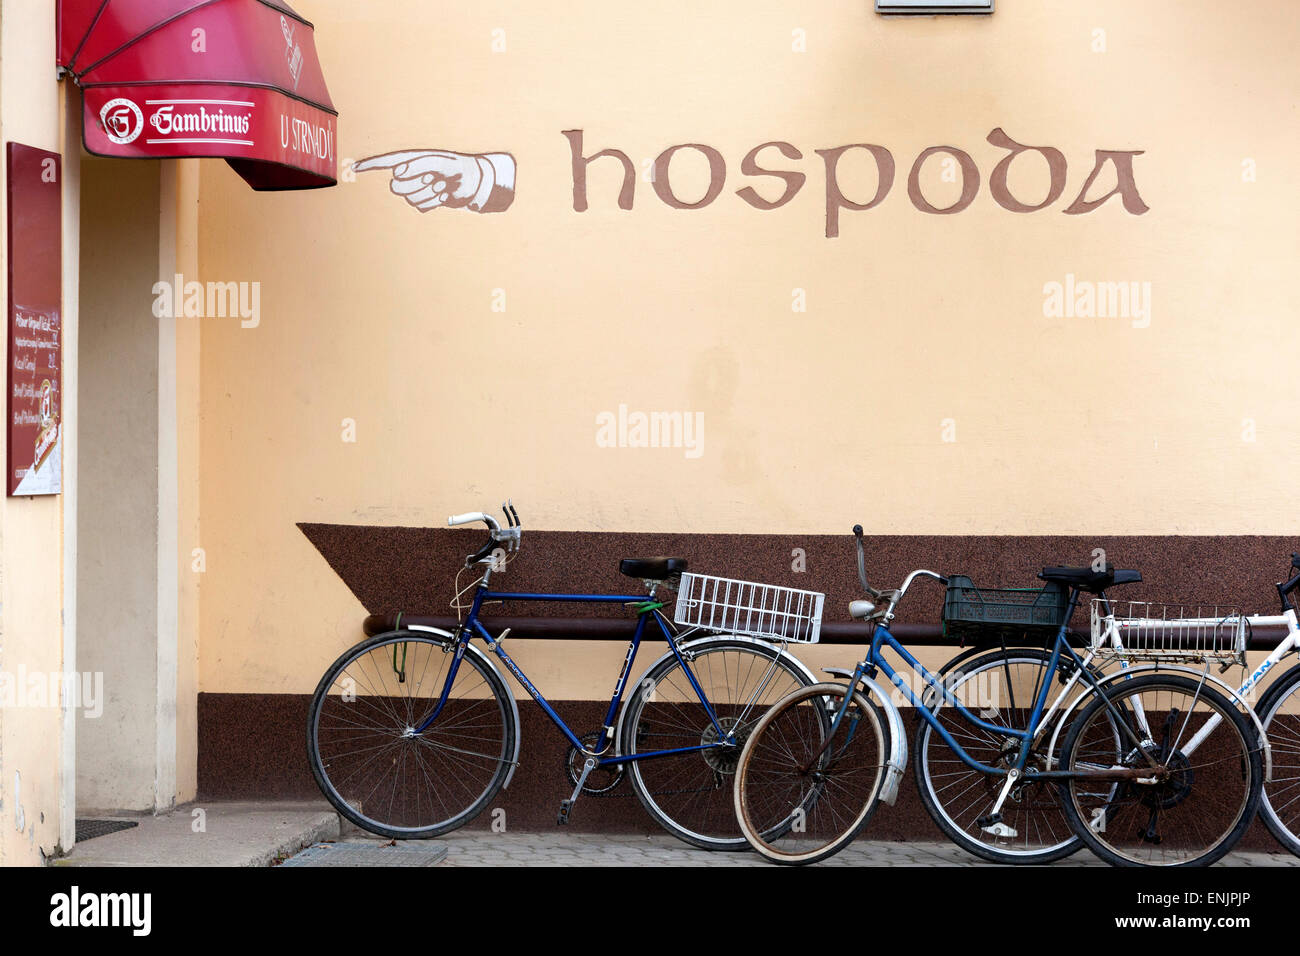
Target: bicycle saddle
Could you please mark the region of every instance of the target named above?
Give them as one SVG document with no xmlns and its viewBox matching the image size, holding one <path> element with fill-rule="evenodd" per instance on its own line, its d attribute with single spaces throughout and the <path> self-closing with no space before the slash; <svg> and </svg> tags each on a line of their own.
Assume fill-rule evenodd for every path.
<svg viewBox="0 0 1300 956">
<path fill-rule="evenodd" d="M 1106 563 L 1100 571 L 1090 567 L 1046 567 L 1037 575 L 1041 579 L 1093 593 L 1098 593 L 1114 585 L 1139 582 L 1143 579 L 1139 571 L 1114 569 Z"/>
<path fill-rule="evenodd" d="M 688 563 L 685 559 L 669 557 L 657 557 L 653 558 L 627 558 L 620 560 L 619 572 L 630 577 L 646 580 L 662 581 L 671 575 L 685 571 Z"/>
</svg>

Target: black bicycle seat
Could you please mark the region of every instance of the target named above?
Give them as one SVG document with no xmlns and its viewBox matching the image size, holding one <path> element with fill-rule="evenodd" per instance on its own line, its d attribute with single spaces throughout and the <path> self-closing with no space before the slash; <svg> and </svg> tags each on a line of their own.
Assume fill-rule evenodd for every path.
<svg viewBox="0 0 1300 956">
<path fill-rule="evenodd" d="M 621 560 L 619 568 L 621 574 L 638 579 L 662 581 L 672 574 L 686 571 L 687 563 L 685 559 L 669 557 L 656 557 L 654 558 L 626 558 Z"/>
<path fill-rule="evenodd" d="M 1140 582 L 1142 578 L 1139 571 L 1115 569 L 1106 564 L 1099 570 L 1092 567 L 1046 567 L 1037 575 L 1041 579 L 1092 593 L 1099 593 L 1109 587 L 1121 584 Z"/>
</svg>

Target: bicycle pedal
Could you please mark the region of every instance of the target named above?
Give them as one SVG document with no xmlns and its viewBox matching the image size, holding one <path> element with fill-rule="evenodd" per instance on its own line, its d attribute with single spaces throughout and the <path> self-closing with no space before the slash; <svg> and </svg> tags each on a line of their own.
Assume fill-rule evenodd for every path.
<svg viewBox="0 0 1300 956">
<path fill-rule="evenodd" d="M 982 831 L 996 837 L 1009 839 L 1018 836 L 1018 831 L 1003 822 L 1000 814 L 994 814 L 978 818 L 976 822 Z"/>
<path fill-rule="evenodd" d="M 557 825 L 568 825 L 572 806 L 572 801 L 567 799 L 562 801 L 557 820 Z"/>
</svg>

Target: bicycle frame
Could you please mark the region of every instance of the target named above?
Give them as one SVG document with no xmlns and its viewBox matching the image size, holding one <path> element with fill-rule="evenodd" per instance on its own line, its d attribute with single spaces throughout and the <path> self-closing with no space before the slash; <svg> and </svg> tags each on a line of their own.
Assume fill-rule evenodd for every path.
<svg viewBox="0 0 1300 956">
<path fill-rule="evenodd" d="M 1246 621 L 1252 626 L 1265 626 L 1284 625 L 1287 629 L 1287 635 L 1268 656 L 1255 671 L 1250 674 L 1237 691 L 1238 695 L 1244 697 L 1257 687 L 1264 675 L 1283 659 L 1300 648 L 1300 628 L 1297 621 L 1297 615 L 1295 609 L 1289 609 L 1282 615 L 1249 615 Z"/>
<path fill-rule="evenodd" d="M 904 694 L 923 719 L 932 727 L 960 760 L 972 769 L 991 776 L 1006 777 L 1013 772 L 1027 780 L 1086 778 L 1119 780 L 1139 777 L 1143 771 L 1130 769 L 1079 773 L 1067 771 L 1026 769 L 1035 742 L 1052 720 L 1057 708 L 1081 677 L 1095 693 L 1099 690 L 1099 682 L 1068 642 L 1068 625 L 1079 600 L 1079 590 L 1071 589 L 1066 616 L 1057 633 L 1048 666 L 1034 700 L 1027 728 L 1023 730 L 989 723 L 967 709 L 944 682 L 918 662 L 898 641 L 884 624 L 876 624 L 868 656 L 857 665 L 851 676 L 851 686 L 855 687 L 878 669 Z M 996 767 L 982 763 L 970 756 L 934 715 L 935 708 L 926 704 L 884 657 L 882 649 L 887 646 L 897 653 L 912 672 L 921 676 L 927 686 L 940 695 L 972 726 L 1002 737 L 1010 736 L 1020 740 L 1016 761 L 1009 767 Z M 1073 673 L 1049 708 L 1047 702 L 1052 684 L 1064 658 L 1073 664 Z M 848 708 L 853 695 L 846 695 L 844 704 L 834 717 L 826 739 L 832 739 Z M 1145 743 L 1135 739 L 1133 744 Z"/>
<path fill-rule="evenodd" d="M 475 636 L 479 636 L 538 704 L 554 725 L 579 752 L 596 759 L 596 767 L 736 745 L 735 736 L 723 728 L 679 645 L 680 638 L 659 611 L 660 603 L 645 595 L 622 595 L 510 592 L 492 591 L 480 583 L 467 617 L 460 627 L 454 656 L 437 703 L 428 717 L 414 731 L 421 734 L 436 720 L 445 705 L 469 641 Z M 500 640 L 494 638 L 478 619 L 483 603 L 490 601 L 508 601 L 631 605 L 638 609 L 637 622 L 613 692 L 602 730 L 604 739 L 600 750 L 588 751 L 578 737 L 504 649 Z M 660 634 L 678 660 L 718 737 L 713 743 L 633 754 L 629 756 L 608 753 L 614 746 L 617 719 L 637 653 L 646 631 L 648 618 L 653 620 Z M 755 695 L 761 694 L 766 678 Z"/>
<path fill-rule="evenodd" d="M 1248 697 L 1270 670 L 1288 656 L 1300 649 L 1300 630 L 1295 609 L 1288 608 L 1282 615 L 1248 615 L 1246 621 L 1252 626 L 1285 626 L 1288 634 L 1257 668 L 1235 690 L 1217 678 L 1209 677 L 1244 709 L 1260 731 L 1262 747 L 1264 751 L 1265 781 L 1272 780 L 1271 747 L 1259 718 L 1255 713 Z M 1207 721 L 1182 749 L 1184 754 L 1191 755 L 1217 727 L 1221 719 L 1216 716 Z M 1160 666 L 1152 662 L 1136 663 L 1120 659 L 1121 671 L 1102 682 L 1108 683 L 1124 676 L 1139 672 L 1156 670 Z M 1106 630 L 1101 637 L 1101 643 L 1122 651 L 1123 646 L 1115 619 L 1112 613 L 1106 619 Z M 1165 669 L 1197 673 L 1191 668 L 1174 665 Z M 1091 651 L 1086 660 L 1091 660 L 1093 655 Z M 1053 744 L 1059 731 L 1053 737 Z"/>
</svg>

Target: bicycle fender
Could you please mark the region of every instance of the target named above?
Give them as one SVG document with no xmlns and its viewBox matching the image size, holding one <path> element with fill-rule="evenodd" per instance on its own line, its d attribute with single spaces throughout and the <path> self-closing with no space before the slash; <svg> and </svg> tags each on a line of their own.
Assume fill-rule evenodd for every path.
<svg viewBox="0 0 1300 956">
<path fill-rule="evenodd" d="M 507 789 L 519 764 L 519 755 L 521 739 L 521 727 L 517 703 L 514 693 L 509 681 L 505 680 L 493 660 L 470 641 L 466 646 L 466 653 L 473 655 L 482 662 L 500 678 L 506 690 L 510 703 L 515 730 L 515 741 L 510 760 L 511 765 L 506 778 L 502 786 L 503 790 Z M 457 636 L 445 630 L 423 625 L 407 625 L 405 630 L 425 632 L 444 637 L 451 641 L 455 641 Z"/>
<path fill-rule="evenodd" d="M 896 802 L 909 755 L 906 729 L 900 712 L 890 695 L 873 679 L 863 674 L 859 681 L 869 693 L 873 693 L 886 714 L 890 729 L 890 754 L 886 767 L 886 775 L 881 788 L 880 799 L 892 807 Z M 830 667 L 821 669 L 826 673 L 848 680 L 852 679 L 854 671 L 846 668 Z"/>
<path fill-rule="evenodd" d="M 686 642 L 680 649 L 687 650 L 705 643 L 721 639 L 754 645 L 773 650 L 780 650 L 773 643 L 739 635 L 714 634 Z M 616 738 L 617 753 L 622 753 L 622 733 L 627 709 L 632 699 L 632 694 L 625 694 L 617 723 Z M 810 685 L 819 682 L 813 672 L 795 655 L 786 651 L 785 657 L 794 664 Z M 643 671 L 633 687 L 633 692 L 639 687 L 653 669 L 665 661 L 675 656 L 671 648 L 654 661 Z"/>
</svg>

